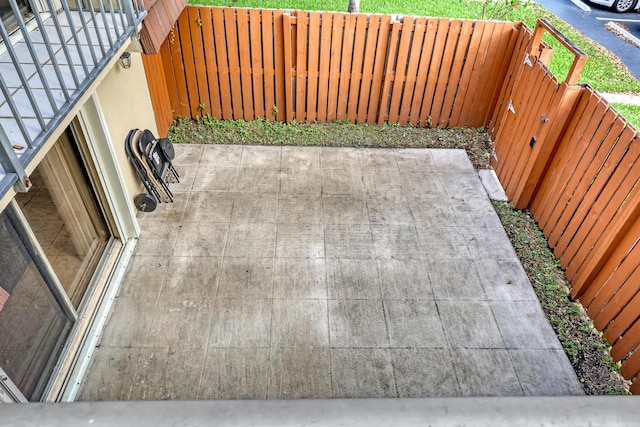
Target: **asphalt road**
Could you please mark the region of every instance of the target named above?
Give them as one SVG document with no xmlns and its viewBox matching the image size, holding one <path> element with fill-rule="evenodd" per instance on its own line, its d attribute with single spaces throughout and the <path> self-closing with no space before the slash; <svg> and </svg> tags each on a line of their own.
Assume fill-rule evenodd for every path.
<svg viewBox="0 0 640 427">
<path fill-rule="evenodd" d="M 618 56 L 636 78 L 640 81 L 640 48 L 633 45 L 623 40 L 605 28 L 605 24 L 610 21 L 624 24 L 634 36 L 640 38 L 640 15 L 636 11 L 623 14 L 615 13 L 608 9 L 590 3 L 586 0 L 584 2 L 592 11 L 585 12 L 570 0 L 534 0 L 569 23 L 578 30 L 605 47 Z"/>
</svg>

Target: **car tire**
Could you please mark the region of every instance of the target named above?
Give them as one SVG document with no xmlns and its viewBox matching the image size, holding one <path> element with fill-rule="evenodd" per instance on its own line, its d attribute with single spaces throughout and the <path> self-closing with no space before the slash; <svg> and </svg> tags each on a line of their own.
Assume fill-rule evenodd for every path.
<svg viewBox="0 0 640 427">
<path fill-rule="evenodd" d="M 634 0 L 616 0 L 612 6 L 613 10 L 619 13 L 624 13 L 630 11 L 635 5 L 636 1 Z"/>
</svg>

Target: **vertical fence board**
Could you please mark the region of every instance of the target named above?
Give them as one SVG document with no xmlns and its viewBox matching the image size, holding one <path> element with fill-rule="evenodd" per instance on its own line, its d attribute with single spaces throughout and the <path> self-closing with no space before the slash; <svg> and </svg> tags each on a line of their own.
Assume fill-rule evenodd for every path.
<svg viewBox="0 0 640 427">
<path fill-rule="evenodd" d="M 387 120 L 389 112 L 390 94 L 394 83 L 393 80 L 393 71 L 398 52 L 397 46 L 399 41 L 402 24 L 398 22 L 394 22 L 392 25 L 392 30 L 389 45 L 389 51 L 384 69 L 384 74 L 381 93 L 380 109 L 378 119 L 378 124 L 381 125 Z"/>
<path fill-rule="evenodd" d="M 285 38 L 284 25 L 284 13 L 280 10 L 276 10 L 274 13 L 274 52 L 276 68 L 275 82 L 276 86 L 276 107 L 277 111 L 276 118 L 279 121 L 285 121 L 286 117 L 286 111 L 288 107 L 286 101 L 286 87 L 288 83 L 286 82 L 285 69 L 284 36 Z"/>
<path fill-rule="evenodd" d="M 347 117 L 352 123 L 356 123 L 358 115 L 360 89 L 362 81 L 364 54 L 363 48 L 365 45 L 365 40 L 367 28 L 367 16 L 363 14 L 357 14 L 352 65 L 351 69 L 349 95 L 347 109 Z"/>
<path fill-rule="evenodd" d="M 494 64 L 499 67 L 492 72 L 494 84 L 491 90 L 487 92 L 487 97 L 484 102 L 486 102 L 484 122 L 485 129 L 488 129 L 491 118 L 496 108 L 503 83 L 509 77 L 507 71 L 509 67 L 511 59 L 510 55 L 503 55 L 501 59 Z M 519 40 L 520 33 L 525 33 L 525 31 L 518 31 L 511 27 L 502 27 L 502 33 L 503 43 L 495 50 L 498 52 L 513 52 Z"/>
<path fill-rule="evenodd" d="M 436 88 L 440 74 L 440 70 L 443 58 L 446 39 L 449 29 L 450 20 L 440 18 L 437 22 L 437 26 L 435 42 L 432 53 L 432 57 L 427 76 L 427 81 L 420 114 L 420 122 L 425 123 L 434 119 L 432 115 L 432 109 L 434 101 Z"/>
<path fill-rule="evenodd" d="M 470 92 L 473 93 L 473 89 L 469 92 L 469 87 L 475 84 L 476 80 L 472 80 L 476 58 L 480 49 L 485 27 L 485 23 L 481 22 L 475 22 L 469 43 L 468 54 L 463 67 L 458 93 L 456 97 L 456 103 L 458 106 L 452 116 L 450 125 L 458 127 L 466 126 L 466 117 L 463 113 L 463 109 L 466 104 L 470 102 L 469 97 Z"/>
<path fill-rule="evenodd" d="M 209 91 L 209 109 L 208 114 L 217 119 L 221 119 L 221 112 L 220 95 L 219 90 L 217 56 L 215 50 L 215 43 L 212 23 L 211 8 L 203 7 L 198 9 L 201 17 L 202 35 L 202 41 L 204 52 L 204 58 L 206 70 L 205 74 Z"/>
<path fill-rule="evenodd" d="M 191 29 L 190 34 L 195 68 L 194 70 L 198 93 L 197 101 L 198 105 L 197 116 L 206 116 L 211 115 L 209 88 L 209 83 L 207 80 L 207 66 L 205 62 L 205 54 L 203 42 L 202 25 L 202 20 L 199 8 L 189 8 L 187 10 Z"/>
<path fill-rule="evenodd" d="M 445 96 L 448 89 L 452 89 L 449 85 L 451 74 L 451 70 L 453 63 L 453 59 L 461 28 L 461 21 L 457 20 L 453 20 L 449 22 L 447 38 L 443 47 L 442 60 L 438 77 L 435 88 L 434 99 L 432 105 L 430 114 L 434 125 L 439 125 L 443 120 L 441 113 L 444 105 Z M 482 85 L 487 86 L 488 84 Z"/>
<path fill-rule="evenodd" d="M 225 27 L 225 36 L 229 69 L 231 96 L 231 101 L 234 119 L 242 119 L 244 113 L 243 104 L 240 63 L 240 48 L 238 45 L 238 33 L 235 9 L 224 9 Z"/>
<path fill-rule="evenodd" d="M 251 64 L 250 51 L 251 41 L 249 33 L 249 26 L 247 9 L 236 9 L 237 35 L 237 41 L 240 77 L 240 89 L 243 111 L 242 118 L 246 120 L 254 120 L 253 93 L 251 71 Z"/>
<path fill-rule="evenodd" d="M 283 46 L 284 68 L 284 74 L 285 116 L 287 123 L 291 123 L 293 119 L 295 107 L 293 100 L 293 90 L 292 86 L 293 82 L 292 76 L 292 69 L 294 60 L 293 55 L 292 38 L 294 37 L 293 32 L 292 17 L 286 12 L 283 16 Z"/>
<path fill-rule="evenodd" d="M 340 79 L 338 95 L 338 101 L 336 119 L 348 119 L 347 112 L 349 93 L 351 72 L 356 24 L 357 15 L 348 13 L 345 17 L 343 34 L 340 70 Z"/>
<path fill-rule="evenodd" d="M 345 16 L 341 14 L 334 14 L 334 18 L 332 24 L 331 39 L 329 83 L 327 101 L 327 120 L 331 121 L 335 120 L 337 116 L 338 100 L 338 94 L 340 79 L 340 66 L 342 43 L 342 36 Z"/>
<path fill-rule="evenodd" d="M 438 19 L 428 19 L 426 23 L 426 28 L 425 35 L 423 39 L 422 52 L 418 68 L 421 72 L 418 74 L 415 86 L 415 91 L 411 106 L 411 112 L 409 118 L 409 122 L 415 126 L 426 126 L 427 123 L 421 121 L 420 111 L 425 95 L 428 73 L 424 71 L 429 69 L 435 41 L 437 35 Z"/>
<path fill-rule="evenodd" d="M 167 85 L 167 79 L 164 71 L 161 53 L 150 55 L 142 54 L 142 58 L 146 77 L 148 83 L 159 135 L 164 137 L 167 133 L 173 120 L 172 107 L 170 101 Z"/>
<path fill-rule="evenodd" d="M 309 35 L 308 50 L 309 54 L 308 65 L 308 89 L 307 96 L 306 117 L 307 121 L 312 122 L 316 120 L 318 108 L 317 98 L 318 100 L 319 70 L 319 57 L 321 50 L 320 28 L 321 14 L 318 12 L 309 12 Z"/>
<path fill-rule="evenodd" d="M 407 68 L 404 93 L 407 95 L 402 100 L 399 115 L 399 123 L 403 126 L 410 121 L 411 107 L 414 101 L 416 81 L 420 72 L 419 67 L 422 51 L 424 37 L 427 26 L 427 19 L 423 17 L 418 17 L 415 21 L 413 28 L 413 35 Z"/>
<path fill-rule="evenodd" d="M 181 29 L 180 34 L 180 47 L 182 59 L 184 66 L 185 78 L 186 82 L 187 94 L 189 109 L 189 116 L 196 117 L 200 116 L 198 87 L 195 75 L 195 59 L 191 37 L 190 19 L 188 10 L 194 10 L 190 8 L 182 13 L 178 20 L 178 27 Z"/>
<path fill-rule="evenodd" d="M 462 22 L 453 60 L 453 64 L 449 78 L 448 87 L 441 111 L 439 125 L 443 127 L 450 125 L 453 110 L 457 96 L 462 69 L 464 63 L 468 45 L 472 29 L 472 21 L 464 20 Z"/>
<path fill-rule="evenodd" d="M 483 73 L 482 80 L 487 82 L 480 97 L 474 105 L 480 123 L 477 127 L 484 125 L 488 121 L 488 116 L 492 110 L 497 92 L 499 91 L 504 77 L 506 67 L 510 58 L 506 55 L 501 58 L 492 58 L 489 53 L 487 60 L 486 73 Z M 515 42 L 515 33 L 512 28 L 506 27 L 502 25 L 496 25 L 493 32 L 493 37 L 488 48 L 490 52 L 506 52 Z"/>
<path fill-rule="evenodd" d="M 398 123 L 400 116 L 400 110 L 405 93 L 404 91 L 407 74 L 407 66 L 410 54 L 410 44 L 413 38 L 413 34 L 414 24 L 413 19 L 409 17 L 405 17 L 401 28 L 400 37 L 394 63 L 391 64 L 392 68 L 389 74 L 393 76 L 393 84 L 391 87 L 390 100 L 388 108 L 388 122 L 393 123 Z"/>
<path fill-rule="evenodd" d="M 331 53 L 333 26 L 333 14 L 329 13 L 324 13 L 322 17 L 321 26 L 321 34 L 319 58 L 320 63 L 319 70 L 318 98 L 317 105 L 318 110 L 317 119 L 322 122 L 327 121 L 327 104 L 329 84 Z"/>
<path fill-rule="evenodd" d="M 629 387 L 629 391 L 633 394 L 640 394 L 640 373 L 639 373 L 635 380 L 631 385 L 631 387 Z M 622 365 L 623 369 L 627 365 Z M 639 353 L 634 353 L 634 356 L 638 354 Z"/>
<path fill-rule="evenodd" d="M 225 25 L 225 17 L 222 9 L 216 8 L 212 8 L 212 15 L 214 36 L 218 67 L 220 95 L 222 110 L 222 119 L 233 119 L 233 110 L 231 102 L 230 72 L 227 57 L 227 50 L 225 36 L 226 32 Z"/>
<path fill-rule="evenodd" d="M 488 39 L 485 56 L 484 56 L 480 73 L 482 81 L 487 83 L 480 86 L 474 97 L 473 103 L 471 107 L 470 114 L 473 119 L 470 119 L 468 126 L 476 128 L 484 125 L 488 100 L 497 85 L 497 81 L 499 78 L 500 67 L 502 64 L 502 58 L 496 54 L 496 53 L 504 50 L 509 40 L 505 27 L 494 24 L 491 29 L 491 35 Z"/>
<path fill-rule="evenodd" d="M 390 16 L 386 15 L 381 17 L 378 36 L 377 49 L 373 70 L 373 82 L 371 86 L 367 118 L 367 123 L 370 124 L 376 123 L 379 115 L 384 115 L 384 111 L 381 106 L 380 94 L 384 77 L 385 66 L 387 61 L 388 52 L 387 45 L 392 25 Z"/>
<path fill-rule="evenodd" d="M 174 75 L 175 79 L 176 87 L 178 94 L 178 105 L 179 109 L 177 113 L 179 117 L 191 117 L 191 112 L 189 100 L 185 70 L 185 64 L 183 60 L 181 48 L 181 35 L 180 30 L 176 28 L 174 34 L 173 43 L 171 43 L 171 61 L 174 67 L 175 71 Z M 184 28 L 181 32 L 187 32 L 188 28 Z M 182 13 L 186 16 L 186 11 Z"/>
<path fill-rule="evenodd" d="M 160 54 L 162 58 L 162 66 L 164 70 L 164 74 L 166 81 L 167 90 L 171 107 L 171 111 L 174 119 L 178 118 L 180 115 L 179 95 L 177 86 L 176 68 L 172 63 L 171 50 L 171 44 L 175 42 L 172 39 L 172 32 L 160 49 Z"/>
<path fill-rule="evenodd" d="M 482 81 L 487 61 L 487 56 L 491 39 L 496 26 L 496 22 L 486 22 L 484 26 L 474 63 L 471 71 L 470 82 Z M 461 111 L 460 117 L 463 121 L 464 125 L 475 129 L 481 125 L 477 110 L 474 106 L 478 105 L 481 89 L 468 92 L 466 101 Z"/>
<path fill-rule="evenodd" d="M 297 28 L 296 35 L 297 39 L 296 48 L 296 76 L 295 81 L 296 93 L 296 97 L 295 117 L 298 122 L 304 122 L 306 118 L 307 73 L 307 48 L 308 40 L 307 36 L 308 18 L 306 11 L 297 14 L 296 20 L 297 24 Z"/>
<path fill-rule="evenodd" d="M 262 33 L 262 46 L 264 74 L 263 80 L 264 82 L 264 110 L 265 118 L 270 121 L 275 120 L 275 108 L 276 104 L 275 89 L 275 73 L 274 48 L 274 42 L 275 36 L 273 30 L 273 11 L 269 10 L 262 10 L 261 15 L 262 23 L 261 27 Z"/>
<path fill-rule="evenodd" d="M 256 9 L 251 9 L 249 15 L 249 25 L 251 49 L 250 53 L 251 57 L 251 76 L 253 91 L 253 109 L 254 117 L 259 118 L 265 118 L 264 89 L 264 70 L 262 66 L 263 59 L 265 55 L 262 46 L 268 44 L 262 38 L 262 22 L 260 10 Z"/>
</svg>

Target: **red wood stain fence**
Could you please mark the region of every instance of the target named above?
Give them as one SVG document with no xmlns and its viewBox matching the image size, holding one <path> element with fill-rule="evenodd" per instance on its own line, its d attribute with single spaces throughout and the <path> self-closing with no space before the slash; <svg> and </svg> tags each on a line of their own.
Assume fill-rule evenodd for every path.
<svg viewBox="0 0 640 427">
<path fill-rule="evenodd" d="M 160 54 L 165 65 L 165 78 L 174 118 L 209 115 L 218 119 L 263 119 L 286 121 L 325 121 L 346 119 L 358 123 L 396 122 L 401 124 L 482 127 L 496 100 L 494 96 L 506 72 L 510 56 L 503 53 L 511 51 L 518 38 L 521 26 L 503 22 L 479 22 L 447 19 L 405 17 L 399 20 L 394 16 L 315 12 L 224 8 L 188 6 L 162 47 Z"/>
<path fill-rule="evenodd" d="M 533 32 L 520 23 L 482 22 L 436 18 L 423 18 L 318 12 L 259 10 L 188 6 L 160 50 L 159 59 L 145 62 L 156 75 L 149 82 L 158 120 L 168 122 L 173 118 L 209 115 L 219 119 L 256 119 L 321 122 L 342 119 L 357 123 L 392 123 L 446 127 L 486 127 L 494 145 L 492 163 L 507 193 L 518 208 L 530 208 L 572 283 L 573 296 L 580 299 L 597 327 L 612 346 L 612 357 L 622 362 L 622 374 L 633 381 L 632 392 L 640 394 L 640 187 L 640 137 L 634 128 L 591 89 L 576 83 L 587 57 L 543 20 Z M 546 67 L 553 53 L 541 40 L 546 30 L 576 55 L 566 80 L 561 83 Z M 172 114 L 166 113 L 168 97 Z"/>
<path fill-rule="evenodd" d="M 542 30 L 556 31 L 548 26 L 541 25 L 520 46 L 515 55 L 502 91 L 501 103 L 494 113 L 488 130 L 494 142 L 493 165 L 507 193 L 517 207 L 530 209 L 572 284 L 572 295 L 580 300 L 597 327 L 612 346 L 611 354 L 616 361 L 622 361 L 622 374 L 629 379 L 633 379 L 632 392 L 640 393 L 640 246 L 640 134 L 599 95 L 590 88 L 575 84 L 586 58 L 578 49 L 568 45 L 575 53 L 574 65 L 565 82 L 560 82 L 548 71 L 541 58 L 549 57 L 539 52 Z"/>
<path fill-rule="evenodd" d="M 160 55 L 149 55 L 143 54 L 142 56 L 145 73 L 148 82 L 153 82 L 153 84 L 149 84 L 150 95 L 153 102 L 156 121 L 158 128 L 159 135 L 166 135 L 173 120 L 170 101 L 167 95 L 167 87 L 165 77 L 164 64 Z"/>
</svg>

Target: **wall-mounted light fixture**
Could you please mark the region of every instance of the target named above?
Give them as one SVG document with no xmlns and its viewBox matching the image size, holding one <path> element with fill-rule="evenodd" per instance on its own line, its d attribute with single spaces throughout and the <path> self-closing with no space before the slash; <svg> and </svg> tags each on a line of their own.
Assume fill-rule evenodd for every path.
<svg viewBox="0 0 640 427">
<path fill-rule="evenodd" d="M 131 55 L 129 52 L 125 52 L 120 56 L 119 60 L 120 66 L 124 69 L 129 69 L 131 66 Z"/>
</svg>

